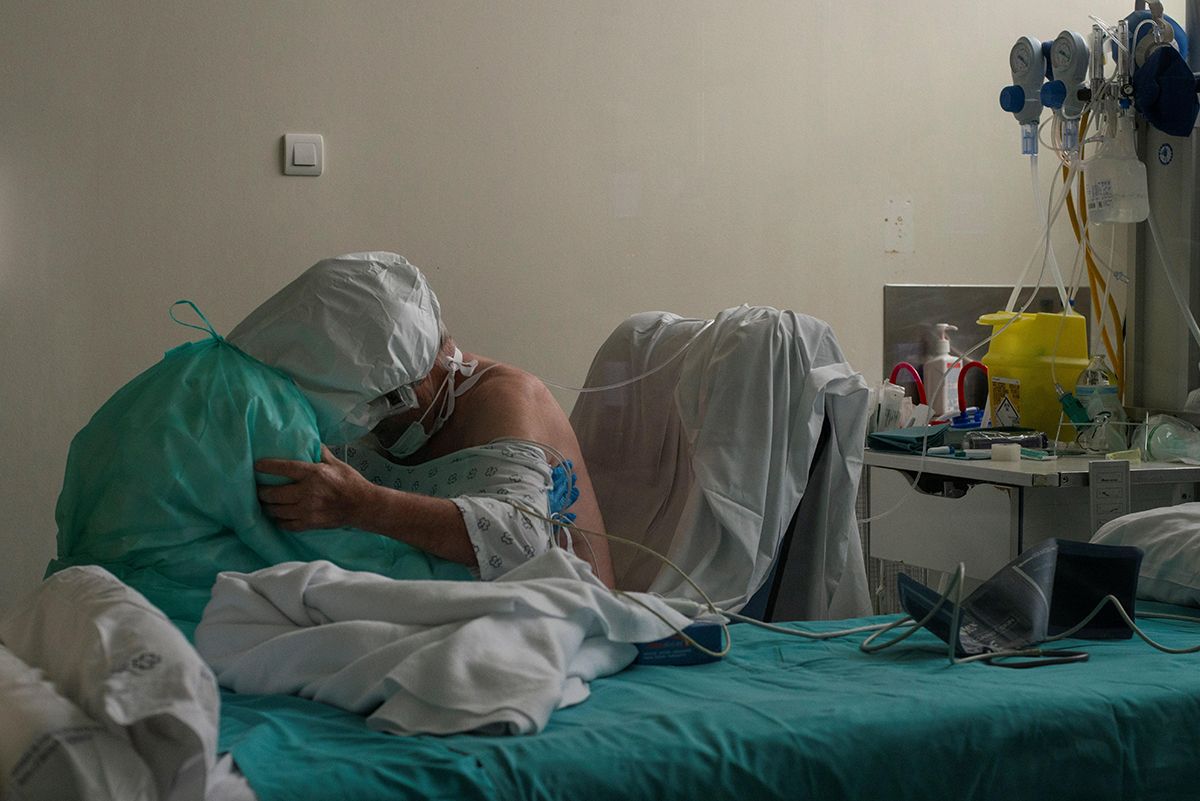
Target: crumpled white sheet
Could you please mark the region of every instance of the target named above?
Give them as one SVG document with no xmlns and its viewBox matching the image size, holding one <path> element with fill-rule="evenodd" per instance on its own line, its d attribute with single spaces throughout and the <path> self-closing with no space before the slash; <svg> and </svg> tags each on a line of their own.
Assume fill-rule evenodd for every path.
<svg viewBox="0 0 1200 801">
<path fill-rule="evenodd" d="M 122 734 L 110 731 L 84 714 L 77 706 L 61 696 L 40 670 L 30 666 L 0 645 L 0 797 L 8 801 L 23 799 L 52 799 L 59 801 L 156 801 L 156 788 L 149 769 Z"/>
<path fill-rule="evenodd" d="M 397 734 L 467 732 L 524 734 L 540 732 L 555 709 L 581 702 L 589 696 L 587 681 L 622 670 L 637 656 L 633 643 L 657 640 L 690 623 L 690 619 L 661 598 L 637 594 L 637 600 L 658 612 L 669 624 L 635 602 L 614 596 L 596 579 L 585 562 L 560 549 L 552 549 L 491 582 L 396 581 L 371 573 L 346 571 L 328 562 L 285 563 L 248 574 L 221 573 L 194 637 L 197 648 L 215 670 L 221 684 L 240 693 L 295 694 L 367 715 L 370 727 Z M 677 604 L 691 615 L 699 611 L 696 604 L 686 601 Z"/>
<path fill-rule="evenodd" d="M 0 640 L 13 656 L 44 673 L 58 691 L 108 731 L 128 741 L 149 770 L 159 801 L 200 801 L 205 798 L 208 774 L 215 762 L 218 733 L 219 697 L 213 673 L 174 625 L 142 595 L 99 566 L 75 566 L 52 575 L 24 599 L 0 615 Z"/>
</svg>

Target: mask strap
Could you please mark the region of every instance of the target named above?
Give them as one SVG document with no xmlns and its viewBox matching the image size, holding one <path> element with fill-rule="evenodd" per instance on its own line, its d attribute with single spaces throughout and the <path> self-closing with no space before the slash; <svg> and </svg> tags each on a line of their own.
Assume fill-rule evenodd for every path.
<svg viewBox="0 0 1200 801">
<path fill-rule="evenodd" d="M 463 353 L 456 347 L 455 352 L 448 366 L 447 380 L 449 385 L 442 409 L 436 424 L 439 429 L 452 414 L 455 406 L 455 399 L 462 396 L 471 389 L 486 372 L 496 366 L 496 363 L 476 372 L 479 360 L 475 359 L 468 362 L 462 360 Z M 466 380 L 461 385 L 455 386 L 454 376 L 455 372 L 461 372 Z"/>
<path fill-rule="evenodd" d="M 209 333 L 213 339 L 222 339 L 216 331 L 210 322 L 192 301 L 188 300 L 177 300 L 169 309 L 169 315 L 173 321 L 180 325 Z M 186 305 L 191 307 L 191 308 L 204 324 L 204 327 L 200 326 L 180 320 L 175 314 L 175 306 Z"/>
</svg>

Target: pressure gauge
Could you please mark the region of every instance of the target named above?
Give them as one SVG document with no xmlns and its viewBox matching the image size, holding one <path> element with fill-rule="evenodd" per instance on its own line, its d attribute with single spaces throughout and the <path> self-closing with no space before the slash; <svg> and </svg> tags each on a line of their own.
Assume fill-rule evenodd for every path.
<svg viewBox="0 0 1200 801">
<path fill-rule="evenodd" d="M 1031 37 L 1021 37 L 1012 47 L 1009 58 L 1011 71 L 1014 79 L 1014 83 L 1022 83 L 1022 78 L 1026 77 L 1035 66 L 1035 61 L 1040 61 L 1040 43 L 1036 46 Z"/>
<path fill-rule="evenodd" d="M 1035 122 L 1039 119 L 1043 108 L 1040 98 L 1040 89 L 1044 79 L 1045 69 L 1045 59 L 1041 42 L 1034 37 L 1024 36 L 1019 38 L 1010 50 L 1009 59 L 1013 83 L 1002 92 L 1001 104 L 1004 109 L 1013 113 L 1019 123 L 1024 124 Z"/>
<path fill-rule="evenodd" d="M 1088 47 L 1080 34 L 1069 31 L 1062 31 L 1055 40 L 1051 49 L 1051 64 L 1055 78 L 1066 81 L 1081 82 L 1086 75 L 1089 58 Z"/>
</svg>

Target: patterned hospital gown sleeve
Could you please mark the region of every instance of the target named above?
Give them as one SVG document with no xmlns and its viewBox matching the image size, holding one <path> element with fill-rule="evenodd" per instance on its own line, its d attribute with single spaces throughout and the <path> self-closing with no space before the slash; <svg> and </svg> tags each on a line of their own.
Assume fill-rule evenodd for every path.
<svg viewBox="0 0 1200 801">
<path fill-rule="evenodd" d="M 420 465 L 404 466 L 393 464 L 366 447 L 353 445 L 338 454 L 372 482 L 393 489 L 450 499 L 460 511 L 477 559 L 479 578 L 493 580 L 553 546 L 554 525 L 517 510 L 511 500 L 544 516 L 550 516 L 550 495 L 555 485 L 544 452 L 531 444 L 505 441 L 467 449 Z"/>
<path fill-rule="evenodd" d="M 507 444 L 473 449 L 471 459 L 460 464 L 467 466 L 465 475 L 477 470 L 470 489 L 451 499 L 460 510 L 477 557 L 480 579 L 492 580 L 553 547 L 553 525 L 518 509 L 512 502 L 528 508 L 544 517 L 549 515 L 549 492 L 552 486 L 550 468 L 540 450 L 525 445 Z"/>
</svg>

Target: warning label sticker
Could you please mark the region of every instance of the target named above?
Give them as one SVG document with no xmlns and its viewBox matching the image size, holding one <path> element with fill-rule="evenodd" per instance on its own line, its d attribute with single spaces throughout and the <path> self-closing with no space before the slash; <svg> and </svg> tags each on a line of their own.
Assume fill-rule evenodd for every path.
<svg viewBox="0 0 1200 801">
<path fill-rule="evenodd" d="M 1020 422 L 1020 380 L 1001 378 L 994 378 L 991 383 L 991 397 L 993 426 L 1017 426 Z"/>
</svg>

